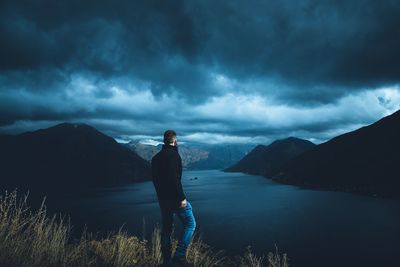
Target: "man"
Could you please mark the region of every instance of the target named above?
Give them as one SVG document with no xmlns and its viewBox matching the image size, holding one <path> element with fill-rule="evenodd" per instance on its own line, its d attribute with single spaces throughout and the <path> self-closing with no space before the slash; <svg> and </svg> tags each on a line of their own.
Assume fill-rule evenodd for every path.
<svg viewBox="0 0 400 267">
<path fill-rule="evenodd" d="M 161 248 L 163 259 L 163 266 L 191 266 L 186 260 L 186 254 L 187 248 L 192 238 L 196 225 L 195 219 L 193 215 L 191 203 L 187 200 L 182 187 L 181 181 L 182 171 L 182 165 L 181 158 L 178 152 L 176 133 L 172 130 L 168 130 L 164 132 L 164 143 L 161 150 L 151 160 L 153 182 L 155 187 L 160 207 L 162 220 L 161 241 Z M 175 213 L 183 224 L 184 230 L 176 249 L 174 257 L 171 260 L 171 237 L 174 225 L 173 221 Z"/>
</svg>

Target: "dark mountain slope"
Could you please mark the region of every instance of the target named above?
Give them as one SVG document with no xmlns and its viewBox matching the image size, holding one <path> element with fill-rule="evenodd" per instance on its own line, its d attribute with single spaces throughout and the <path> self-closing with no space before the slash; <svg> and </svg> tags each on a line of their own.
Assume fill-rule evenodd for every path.
<svg viewBox="0 0 400 267">
<path fill-rule="evenodd" d="M 0 136 L 0 181 L 3 186 L 17 186 L 25 188 L 62 189 L 76 189 L 88 187 L 96 187 L 126 183 L 150 179 L 150 164 L 132 151 L 118 143 L 112 138 L 85 124 L 63 123 L 49 128 L 15 135 Z"/>
<path fill-rule="evenodd" d="M 263 145 L 258 145 L 249 153 L 236 164 L 224 170 L 230 172 L 241 172 L 269 177 L 276 173 L 279 168 L 280 167 L 289 160 L 298 155 L 310 149 L 315 146 L 312 142 L 294 137 L 289 137 L 289 138 L 277 140 L 267 146 Z"/>
<path fill-rule="evenodd" d="M 363 127 L 359 129 L 336 137 L 326 142 L 295 158 L 286 164 L 274 178 L 278 181 L 293 184 L 337 190 L 356 191 L 360 192 L 394 196 L 395 195 L 400 196 L 400 156 L 399 152 L 400 148 L 400 110 L 368 126 Z"/>
</svg>

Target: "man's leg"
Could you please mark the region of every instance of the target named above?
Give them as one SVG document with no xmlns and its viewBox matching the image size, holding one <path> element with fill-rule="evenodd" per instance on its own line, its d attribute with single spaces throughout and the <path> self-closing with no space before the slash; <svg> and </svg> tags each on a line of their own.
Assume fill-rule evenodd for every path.
<svg viewBox="0 0 400 267">
<path fill-rule="evenodd" d="M 164 205 L 160 204 L 162 220 L 161 239 L 161 249 L 163 260 L 163 264 L 169 264 L 171 259 L 171 247 L 172 249 L 171 237 L 173 229 L 173 211 L 166 205 Z"/>
<path fill-rule="evenodd" d="M 185 208 L 180 208 L 177 210 L 175 212 L 183 224 L 183 232 L 182 236 L 177 245 L 176 251 L 174 257 L 175 258 L 185 258 L 187 249 L 191 241 L 194 232 L 196 227 L 196 223 L 195 218 L 193 214 L 192 207 L 189 201 L 187 201 L 187 204 Z"/>
</svg>

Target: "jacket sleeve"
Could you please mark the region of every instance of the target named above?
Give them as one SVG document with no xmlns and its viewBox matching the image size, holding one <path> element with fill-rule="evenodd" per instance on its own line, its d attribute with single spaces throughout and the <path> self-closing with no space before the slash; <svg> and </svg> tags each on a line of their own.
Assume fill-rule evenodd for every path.
<svg viewBox="0 0 400 267">
<path fill-rule="evenodd" d="M 157 171 L 156 160 L 154 156 L 151 160 L 151 175 L 153 180 L 155 180 L 158 175 L 157 176 Z"/>
<path fill-rule="evenodd" d="M 158 180 L 158 175 L 157 171 L 159 167 L 157 166 L 156 159 L 153 157 L 151 161 L 151 176 L 154 183 L 155 181 L 155 184 Z"/>
<path fill-rule="evenodd" d="M 168 173 L 167 177 L 170 179 L 171 187 L 174 192 L 172 192 L 175 197 L 176 195 L 176 199 L 180 201 L 184 200 L 186 197 L 183 191 L 181 180 L 182 169 L 181 166 L 181 159 L 179 155 L 169 158 L 169 161 L 167 165 L 167 173 Z"/>
</svg>

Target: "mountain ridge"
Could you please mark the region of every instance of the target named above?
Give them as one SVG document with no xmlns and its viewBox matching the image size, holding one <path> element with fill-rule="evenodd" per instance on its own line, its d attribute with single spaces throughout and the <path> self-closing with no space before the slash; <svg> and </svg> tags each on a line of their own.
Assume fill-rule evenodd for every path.
<svg viewBox="0 0 400 267">
<path fill-rule="evenodd" d="M 356 192 L 378 195 L 389 196 L 400 196 L 400 176 L 397 170 L 400 163 L 400 159 L 396 153 L 400 146 L 400 142 L 398 136 L 400 136 L 400 109 L 392 114 L 385 117 L 371 124 L 335 137 L 294 158 L 285 164 L 273 178 L 275 180 L 279 182 L 298 185 L 308 187 Z"/>
<path fill-rule="evenodd" d="M 258 145 L 244 157 L 235 164 L 225 169 L 226 172 L 242 172 L 255 175 L 260 175 L 268 177 L 275 174 L 275 173 L 280 166 L 290 159 L 316 145 L 309 141 L 291 136 L 286 138 L 276 140 L 268 145 Z"/>
<path fill-rule="evenodd" d="M 151 176 L 150 163 L 143 159 L 135 153 L 117 142 L 111 137 L 102 133 L 95 128 L 85 123 L 61 123 L 47 128 L 30 131 L 15 135 L 0 136 L 0 161 L 3 166 L 0 170 L 3 184 L 39 188 L 58 188 L 79 189 L 94 186 L 114 185 L 139 181 L 149 180 Z"/>
</svg>

